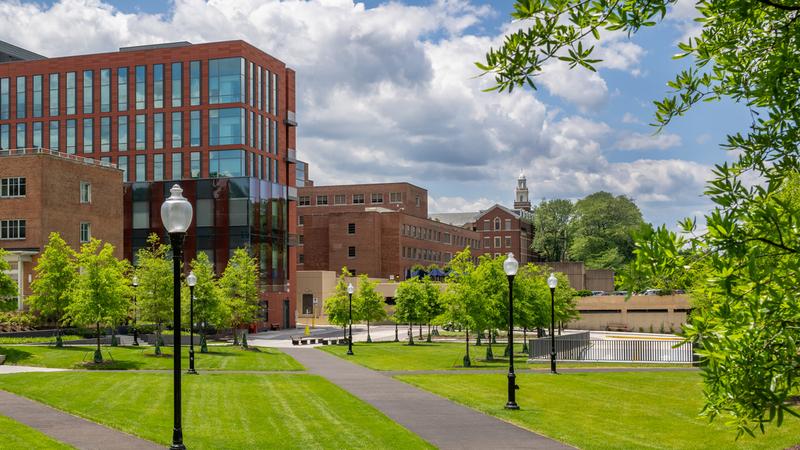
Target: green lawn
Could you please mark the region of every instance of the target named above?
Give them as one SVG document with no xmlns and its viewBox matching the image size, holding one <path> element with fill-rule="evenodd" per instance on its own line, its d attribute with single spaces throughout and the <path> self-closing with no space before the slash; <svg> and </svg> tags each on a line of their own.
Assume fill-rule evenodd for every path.
<svg viewBox="0 0 800 450">
<path fill-rule="evenodd" d="M 68 445 L 56 441 L 34 429 L 7 417 L 0 415 L 0 450 L 23 449 L 37 450 L 40 449 L 70 449 L 75 448 Z"/>
<path fill-rule="evenodd" d="M 324 346 L 319 349 L 369 368 L 382 371 L 408 370 L 485 369 L 502 369 L 508 367 L 508 358 L 502 357 L 505 345 L 493 344 L 494 361 L 484 361 L 487 345 L 469 347 L 472 364 L 470 368 L 463 368 L 463 357 L 465 353 L 464 343 L 445 342 L 421 343 L 415 341 L 415 346 L 410 346 L 403 342 L 378 342 L 369 344 L 358 342 L 354 343 L 354 356 L 346 356 L 347 346 Z M 657 367 L 652 364 L 602 363 L 570 363 L 560 362 L 557 367 L 564 368 L 608 367 Z M 549 369 L 549 363 L 527 363 L 527 356 L 518 352 L 515 356 L 515 368 L 520 369 Z M 521 350 L 522 344 L 515 344 L 516 351 Z M 681 367 L 689 367 L 686 365 L 671 365 Z"/>
<path fill-rule="evenodd" d="M 55 344 L 55 337 L 0 337 L 0 344 L 16 344 L 39 343 L 48 343 Z M 75 340 L 84 339 L 82 336 L 74 335 L 63 335 L 62 338 L 63 341 Z"/>
<path fill-rule="evenodd" d="M 517 382 L 521 387 L 517 395 L 520 411 L 508 411 L 503 408 L 506 401 L 506 376 L 497 374 L 405 375 L 396 378 L 476 409 L 583 449 L 651 448 L 656 449 L 784 449 L 800 443 L 800 420 L 787 416 L 782 428 L 769 428 L 767 434 L 754 439 L 746 435 L 735 442 L 735 431 L 727 428 L 719 418 L 710 425 L 706 419 L 697 417 L 702 401 L 701 377 L 696 373 L 680 372 L 624 372 L 620 373 L 574 373 L 555 376 L 547 374 L 518 374 Z"/>
<path fill-rule="evenodd" d="M 144 369 L 171 369 L 173 364 L 172 347 L 162 347 L 163 356 L 154 356 L 154 347 L 101 347 L 104 357 L 109 363 L 99 367 L 84 366 L 84 362 L 91 362 L 95 346 L 71 346 L 60 348 L 41 346 L 0 346 L 0 354 L 4 354 L 8 357 L 6 364 L 61 368 Z M 231 346 L 209 346 L 209 353 L 201 354 L 196 347 L 195 366 L 198 370 L 249 370 L 266 371 L 303 370 L 304 368 L 292 358 L 276 349 L 262 347 L 247 351 Z M 183 367 L 188 367 L 188 347 L 182 347 Z"/>
<path fill-rule="evenodd" d="M 329 449 L 354 448 L 375 449 L 430 448 L 425 441 L 393 422 L 377 410 L 320 377 L 302 374 L 257 375 L 220 373 L 183 377 L 184 440 L 188 449 L 245 449 L 266 448 Z M 160 373 L 90 373 L 63 372 L 59 373 L 31 373 L 0 376 L 0 388 L 165 445 L 170 443 L 172 431 L 172 375 Z"/>
</svg>

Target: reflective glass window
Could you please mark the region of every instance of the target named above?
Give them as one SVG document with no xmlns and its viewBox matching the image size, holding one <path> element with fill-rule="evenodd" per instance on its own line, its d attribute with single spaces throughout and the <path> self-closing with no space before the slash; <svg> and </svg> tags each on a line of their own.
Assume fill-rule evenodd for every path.
<svg viewBox="0 0 800 450">
<path fill-rule="evenodd" d="M 10 148 L 10 128 L 9 124 L 0 124 L 0 149 L 6 150 Z"/>
<path fill-rule="evenodd" d="M 245 60 L 242 58 L 226 58 L 222 59 L 215 59 L 209 60 L 209 103 L 214 104 L 220 103 L 243 102 L 245 89 Z"/>
<path fill-rule="evenodd" d="M 26 148 L 27 144 L 26 137 L 26 131 L 27 131 L 25 123 L 18 123 L 16 126 L 16 148 Z"/>
<path fill-rule="evenodd" d="M 254 70 L 254 66 L 252 62 L 248 62 L 248 67 L 249 87 L 248 91 L 249 101 L 250 106 L 255 106 L 255 85 Z"/>
<path fill-rule="evenodd" d="M 138 110 L 145 109 L 146 103 L 146 66 L 135 66 L 135 108 Z"/>
<path fill-rule="evenodd" d="M 190 64 L 190 105 L 195 106 L 200 104 L 201 68 L 200 61 L 191 61 Z"/>
<path fill-rule="evenodd" d="M 42 117 L 42 101 L 43 79 L 43 75 L 34 75 L 32 78 L 32 116 L 36 118 Z"/>
<path fill-rule="evenodd" d="M 106 152 L 110 151 L 111 129 L 111 117 L 102 117 L 100 124 L 101 124 L 100 131 L 100 148 L 101 152 Z"/>
<path fill-rule="evenodd" d="M 278 90 L 278 84 L 277 86 L 278 81 L 277 74 L 272 72 L 271 77 L 271 86 L 272 90 L 271 92 L 272 96 L 271 101 L 271 107 L 272 107 L 271 111 L 273 115 L 277 115 Z"/>
<path fill-rule="evenodd" d="M 245 154 L 244 150 L 224 150 L 220 151 L 209 151 L 209 177 L 238 177 L 245 176 Z"/>
<path fill-rule="evenodd" d="M 153 157 L 153 181 L 162 181 L 164 178 L 164 154 L 154 154 Z"/>
<path fill-rule="evenodd" d="M 178 107 L 182 106 L 182 63 L 178 62 L 176 63 L 172 63 L 171 68 L 171 107 Z"/>
<path fill-rule="evenodd" d="M 146 174 L 147 166 L 146 161 L 147 155 L 136 155 L 136 159 L 135 178 L 137 182 L 141 182 L 146 181 Z"/>
<path fill-rule="evenodd" d="M 59 115 L 59 73 L 49 74 L 49 116 L 55 116 Z"/>
<path fill-rule="evenodd" d="M 135 150 L 144 150 L 146 147 L 146 115 L 142 114 L 135 116 Z"/>
<path fill-rule="evenodd" d="M 0 78 L 0 120 L 8 120 L 9 116 L 10 93 L 10 89 L 9 78 Z"/>
<path fill-rule="evenodd" d="M 110 106 L 111 100 L 111 69 L 101 69 L 100 74 L 100 112 L 110 112 L 111 108 Z"/>
<path fill-rule="evenodd" d="M 182 112 L 172 112 L 171 129 L 172 142 L 171 145 L 174 148 L 178 148 L 182 147 L 182 137 L 183 133 L 182 120 Z"/>
<path fill-rule="evenodd" d="M 83 114 L 89 114 L 93 113 L 93 70 L 87 70 L 83 72 Z"/>
<path fill-rule="evenodd" d="M 200 111 L 190 111 L 190 146 L 195 147 L 200 146 L 201 142 L 200 135 Z"/>
<path fill-rule="evenodd" d="M 259 66 L 257 66 L 256 73 L 256 99 L 257 109 L 260 110 L 262 109 L 262 94 L 263 96 L 262 87 L 262 68 Z"/>
<path fill-rule="evenodd" d="M 199 178 L 201 175 L 201 167 L 200 152 L 192 152 L 190 155 L 190 178 Z"/>
<path fill-rule="evenodd" d="M 49 143 L 48 145 L 51 150 L 59 150 L 59 121 L 49 121 Z"/>
<path fill-rule="evenodd" d="M 43 122 L 34 122 L 32 128 L 32 147 L 37 148 L 43 147 L 42 146 Z"/>
<path fill-rule="evenodd" d="M 66 114 L 76 114 L 77 93 L 76 90 L 76 72 L 68 72 L 66 75 Z"/>
<path fill-rule="evenodd" d="M 128 157 L 126 156 L 119 156 L 118 159 L 117 167 L 123 172 L 123 182 L 128 182 L 129 178 L 128 173 Z"/>
<path fill-rule="evenodd" d="M 133 224 L 132 222 L 133 229 L 149 229 L 149 201 L 132 201 Z"/>
<path fill-rule="evenodd" d="M 153 66 L 153 104 L 154 108 L 163 108 L 163 101 L 164 79 L 164 68 L 163 64 L 157 64 Z"/>
<path fill-rule="evenodd" d="M 181 153 L 173 153 L 171 159 L 172 157 L 171 166 L 171 179 L 175 180 L 179 180 L 183 178 L 183 174 L 182 155 Z"/>
<path fill-rule="evenodd" d="M 76 120 L 72 119 L 66 120 L 66 149 L 67 153 L 72 154 L 76 153 Z"/>
<path fill-rule="evenodd" d="M 26 110 L 26 76 L 20 76 L 16 78 L 16 118 L 25 118 Z"/>
<path fill-rule="evenodd" d="M 244 144 L 245 122 L 245 110 L 242 108 L 227 108 L 223 109 L 209 110 L 209 120 L 208 124 L 209 140 L 209 145 L 214 146 L 221 145 Z"/>
<path fill-rule="evenodd" d="M 154 113 L 153 136 L 153 149 L 159 149 L 163 148 L 164 142 L 163 135 L 164 137 L 164 126 L 163 113 Z"/>
<path fill-rule="evenodd" d="M 128 116 L 118 116 L 118 151 L 128 151 L 128 131 L 129 129 Z"/>
<path fill-rule="evenodd" d="M 248 130 L 249 128 L 248 137 L 248 145 L 253 146 L 255 146 L 254 137 L 254 127 L 255 113 L 252 111 L 250 111 L 250 115 L 248 123 Z"/>
<path fill-rule="evenodd" d="M 196 202 L 196 223 L 198 227 L 209 227 L 214 226 L 214 199 L 198 199 Z"/>
<path fill-rule="evenodd" d="M 123 112 L 128 110 L 128 67 L 122 67 L 117 69 L 118 85 L 117 93 L 118 97 L 118 111 Z"/>
<path fill-rule="evenodd" d="M 83 121 L 83 153 L 93 153 L 93 119 L 89 118 L 85 118 Z"/>
</svg>

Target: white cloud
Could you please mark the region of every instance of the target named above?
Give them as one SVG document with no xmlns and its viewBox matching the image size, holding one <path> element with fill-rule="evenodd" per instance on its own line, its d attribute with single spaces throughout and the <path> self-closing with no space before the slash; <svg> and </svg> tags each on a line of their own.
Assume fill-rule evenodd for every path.
<svg viewBox="0 0 800 450">
<path fill-rule="evenodd" d="M 679 135 L 672 133 L 660 133 L 655 135 L 640 133 L 630 133 L 620 138 L 614 145 L 614 147 L 623 150 L 653 150 L 651 149 L 664 150 L 682 145 L 682 139 Z"/>
<path fill-rule="evenodd" d="M 459 196 L 453 197 L 442 196 L 438 197 L 431 195 L 428 200 L 428 208 L 430 213 L 447 213 L 470 212 L 478 211 L 486 209 L 495 204 L 500 202 L 481 197 L 477 199 L 468 199 Z"/>
<path fill-rule="evenodd" d="M 623 123 L 628 124 L 635 124 L 639 125 L 644 124 L 638 117 L 628 112 L 626 112 L 621 119 Z"/>
</svg>

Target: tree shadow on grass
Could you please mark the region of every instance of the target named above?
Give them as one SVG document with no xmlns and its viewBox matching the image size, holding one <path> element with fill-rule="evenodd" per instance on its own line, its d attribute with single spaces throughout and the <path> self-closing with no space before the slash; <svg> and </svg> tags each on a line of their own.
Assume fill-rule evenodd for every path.
<svg viewBox="0 0 800 450">
<path fill-rule="evenodd" d="M 0 347 L 0 355 L 6 355 L 6 364 L 17 364 L 24 365 L 25 360 L 29 359 L 33 356 L 32 353 L 22 350 L 16 347 Z"/>
</svg>

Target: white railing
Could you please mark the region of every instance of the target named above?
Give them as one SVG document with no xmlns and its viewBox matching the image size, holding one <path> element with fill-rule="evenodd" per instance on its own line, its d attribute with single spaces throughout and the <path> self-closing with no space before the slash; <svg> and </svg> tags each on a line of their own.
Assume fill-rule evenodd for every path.
<svg viewBox="0 0 800 450">
<path fill-rule="evenodd" d="M 0 157 L 11 156 L 21 156 L 35 154 L 46 154 L 61 158 L 75 161 L 90 165 L 94 165 L 112 168 L 117 168 L 117 165 L 109 162 L 104 162 L 100 160 L 85 157 L 74 154 L 63 153 L 58 151 L 40 147 L 36 147 L 34 148 L 26 148 L 0 149 Z"/>
</svg>

